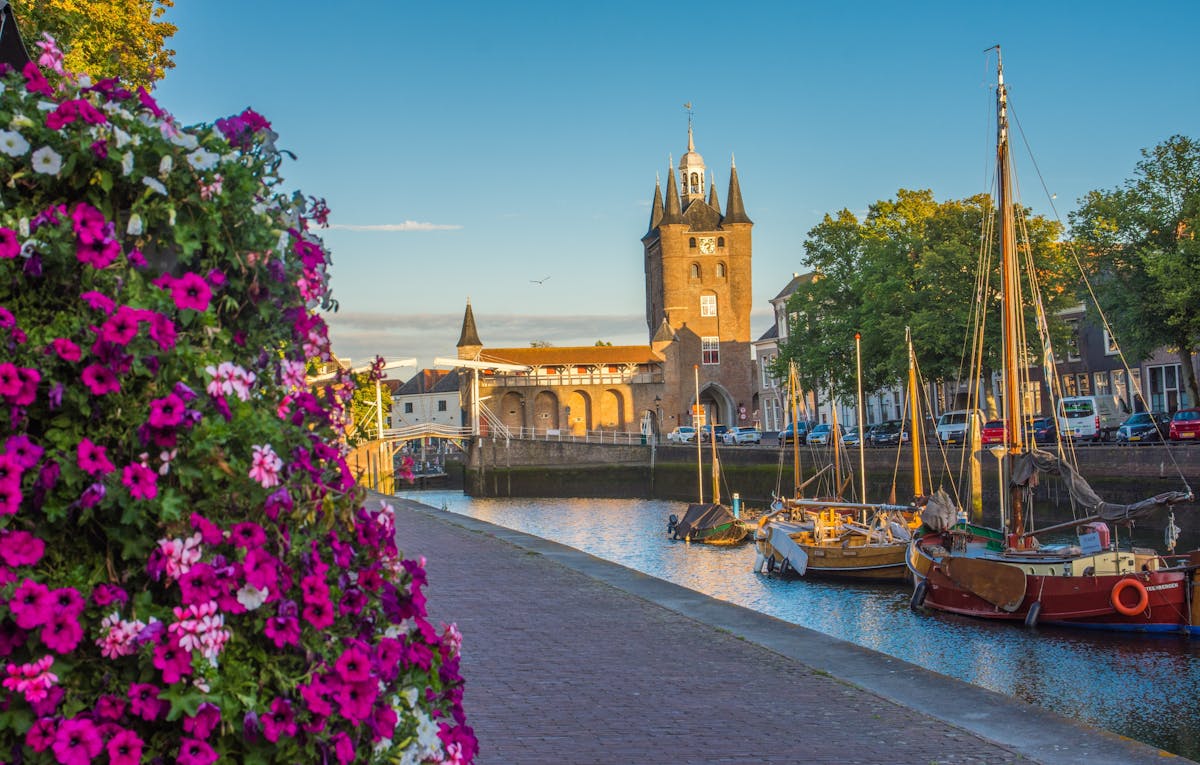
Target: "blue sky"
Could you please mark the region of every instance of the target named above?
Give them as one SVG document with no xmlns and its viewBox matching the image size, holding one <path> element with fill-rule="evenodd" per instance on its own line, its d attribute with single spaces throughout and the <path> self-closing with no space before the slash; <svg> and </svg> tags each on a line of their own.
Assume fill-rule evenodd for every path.
<svg viewBox="0 0 1200 765">
<path fill-rule="evenodd" d="M 1193 2 L 1015 2 L 1003 9 L 977 2 L 898 3 L 616 2 L 449 3 L 180 0 L 166 17 L 177 25 L 175 65 L 158 87 L 159 100 L 185 123 L 211 121 L 250 106 L 266 116 L 297 159 L 283 167 L 287 185 L 327 199 L 335 226 L 324 237 L 334 256 L 334 292 L 342 308 L 329 318 L 336 353 L 353 358 L 453 356 L 466 298 L 471 298 L 485 345 L 646 343 L 641 243 L 655 181 L 686 149 L 686 101 L 694 104 L 696 147 L 715 176 L 723 207 L 732 153 L 754 229 L 755 335 L 770 327 L 769 300 L 803 265 L 803 239 L 823 214 L 846 208 L 858 213 L 901 188 L 931 188 L 940 200 L 988 191 L 994 129 L 990 121 L 994 60 L 983 49 L 1001 43 L 1013 109 L 1063 219 L 1089 189 L 1115 187 L 1131 174 L 1141 150 L 1178 133 L 1200 138 L 1200 73 L 1193 43 L 1200 5 Z M 1044 214 L 1053 214 L 1026 152 L 1017 150 L 1022 200 Z"/>
</svg>

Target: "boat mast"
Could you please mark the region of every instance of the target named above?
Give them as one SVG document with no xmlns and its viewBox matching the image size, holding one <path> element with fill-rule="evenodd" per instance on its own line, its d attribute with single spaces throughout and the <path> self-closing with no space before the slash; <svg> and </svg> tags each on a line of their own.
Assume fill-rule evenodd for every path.
<svg viewBox="0 0 1200 765">
<path fill-rule="evenodd" d="M 922 477 L 923 469 L 921 462 L 921 443 L 924 421 L 922 416 L 918 392 L 915 357 L 912 345 L 910 328 L 906 328 L 906 340 L 908 351 L 909 375 L 908 385 L 910 424 L 910 439 L 912 450 L 913 476 L 913 497 L 918 499 L 924 496 L 923 481 Z M 900 428 L 903 434 L 903 421 Z"/>
<path fill-rule="evenodd" d="M 789 389 L 792 424 L 793 465 L 794 493 L 798 499 L 802 487 L 798 433 L 799 426 L 798 421 L 799 408 L 798 403 L 799 383 L 794 361 L 789 361 Z"/>
<path fill-rule="evenodd" d="M 865 465 L 865 443 L 863 423 L 863 415 L 864 411 L 861 370 L 861 333 L 855 332 L 856 350 L 857 406 L 856 418 L 857 420 L 861 492 L 860 501 L 867 503 Z"/>
<path fill-rule="evenodd" d="M 998 75 L 997 98 L 998 131 L 997 142 L 997 175 L 1002 264 L 1002 288 L 1003 388 L 1007 449 L 1005 460 L 1009 467 L 1022 451 L 1022 404 L 1018 371 L 1019 357 L 1018 343 L 1020 322 L 1022 318 L 1018 262 L 1015 250 L 1015 219 L 1012 197 L 1011 163 L 1007 109 L 1007 98 L 999 46 L 996 46 Z M 1027 544 L 1021 537 L 1024 524 L 1021 488 L 1010 486 L 1009 545 L 1022 548 Z"/>
</svg>

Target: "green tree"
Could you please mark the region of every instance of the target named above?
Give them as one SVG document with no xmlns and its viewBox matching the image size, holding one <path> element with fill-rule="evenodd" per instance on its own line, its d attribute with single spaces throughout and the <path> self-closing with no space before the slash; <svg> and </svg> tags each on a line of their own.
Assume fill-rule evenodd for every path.
<svg viewBox="0 0 1200 765">
<path fill-rule="evenodd" d="M 1200 143 L 1178 134 L 1151 149 L 1143 149 L 1133 175 L 1119 189 L 1090 191 L 1070 218 L 1074 237 L 1081 246 L 1086 269 L 1092 274 L 1095 291 L 1116 338 L 1130 362 L 1148 359 L 1157 348 L 1165 346 L 1177 352 L 1192 402 L 1200 401 L 1193 361 L 1200 335 L 1200 250 L 1195 235 L 1200 223 Z"/>
<path fill-rule="evenodd" d="M 174 35 L 178 28 L 173 24 L 160 20 L 167 8 L 173 7 L 173 0 L 13 0 L 12 5 L 27 46 L 36 60 L 37 50 L 34 44 L 44 32 L 54 37 L 65 54 L 65 65 L 68 70 L 88 74 L 95 78 L 119 76 L 127 85 L 149 87 L 165 75 L 166 70 L 174 67 L 174 50 L 165 47 L 166 39 Z"/>
<path fill-rule="evenodd" d="M 999 249 L 993 221 L 995 209 L 988 195 L 937 203 L 931 191 L 900 189 L 894 199 L 875 202 L 861 223 L 846 209 L 835 218 L 828 216 L 810 232 L 805 244 L 805 257 L 817 277 L 799 287 L 789 302 L 792 325 L 775 370 L 784 374 L 789 360 L 796 360 L 802 385 L 810 389 L 829 388 L 838 398 L 851 399 L 855 388 L 854 334 L 862 333 L 863 390 L 876 391 L 900 381 L 906 370 L 905 327 L 912 327 L 915 351 L 927 379 L 942 381 L 968 377 L 968 337 L 977 326 L 985 329 L 984 356 L 980 362 L 983 379 L 999 365 L 998 318 L 999 258 L 986 255 Z M 1063 284 L 1058 225 L 1019 208 L 1019 242 L 1030 250 L 1045 304 L 1051 316 L 1071 299 Z"/>
<path fill-rule="evenodd" d="M 348 442 L 353 445 L 378 438 L 378 420 L 376 411 L 377 391 L 375 379 L 369 371 L 354 375 L 355 387 L 349 403 L 349 412 L 352 419 L 353 427 L 348 429 Z M 381 382 L 379 386 L 379 397 L 382 403 L 382 419 L 386 430 L 393 403 L 390 388 Z"/>
</svg>

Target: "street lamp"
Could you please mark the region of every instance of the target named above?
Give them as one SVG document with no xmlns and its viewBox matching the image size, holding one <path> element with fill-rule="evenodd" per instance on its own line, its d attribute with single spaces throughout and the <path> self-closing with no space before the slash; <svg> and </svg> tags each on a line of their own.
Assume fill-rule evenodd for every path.
<svg viewBox="0 0 1200 765">
<path fill-rule="evenodd" d="M 662 425 L 661 408 L 661 395 L 656 395 L 654 400 L 656 415 L 654 432 L 656 444 L 660 439 Z"/>
</svg>

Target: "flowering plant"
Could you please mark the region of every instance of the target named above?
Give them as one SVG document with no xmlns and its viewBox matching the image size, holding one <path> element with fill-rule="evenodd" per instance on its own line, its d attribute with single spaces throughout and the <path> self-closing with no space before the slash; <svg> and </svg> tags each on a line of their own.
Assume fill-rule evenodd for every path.
<svg viewBox="0 0 1200 765">
<path fill-rule="evenodd" d="M 478 747 L 462 710 L 458 631 L 426 620 L 423 561 L 404 560 L 397 547 L 391 508 L 366 506 L 347 468 L 340 439 L 351 379 L 318 391 L 305 387 L 305 361 L 331 357 L 325 325 L 316 310 L 335 307 L 328 293 L 328 254 L 311 229 L 325 224 L 325 203 L 280 191 L 279 157 L 268 121 L 251 110 L 210 125 L 182 127 L 143 89 L 133 93 L 114 80 L 93 82 L 65 71 L 53 40 L 44 39 L 40 63 L 0 80 L 0 338 L 0 760 L 79 765 L 104 758 L 115 765 L 152 761 L 199 765 L 215 762 L 471 762 Z"/>
</svg>

